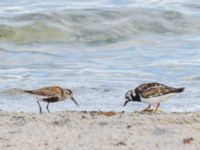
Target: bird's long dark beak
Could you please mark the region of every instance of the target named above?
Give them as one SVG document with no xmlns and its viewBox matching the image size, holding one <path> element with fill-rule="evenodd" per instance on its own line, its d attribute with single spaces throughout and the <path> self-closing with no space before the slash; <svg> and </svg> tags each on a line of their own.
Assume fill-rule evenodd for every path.
<svg viewBox="0 0 200 150">
<path fill-rule="evenodd" d="M 78 108 L 79 106 L 79 105 L 76 100 L 72 97 L 71 99 L 77 106 Z"/>
<path fill-rule="evenodd" d="M 131 101 L 132 100 L 129 100 L 125 101 L 125 102 L 123 106 L 126 106 L 127 103 Z"/>
</svg>

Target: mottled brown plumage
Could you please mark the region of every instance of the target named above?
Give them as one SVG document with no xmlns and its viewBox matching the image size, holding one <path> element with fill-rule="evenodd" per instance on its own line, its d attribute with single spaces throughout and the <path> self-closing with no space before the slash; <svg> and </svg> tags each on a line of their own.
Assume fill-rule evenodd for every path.
<svg viewBox="0 0 200 150">
<path fill-rule="evenodd" d="M 26 92 L 37 95 L 44 96 L 49 96 L 47 97 L 54 96 L 58 96 L 59 97 L 63 95 L 63 89 L 61 87 L 55 86 L 51 86 L 53 87 L 46 87 L 34 90 L 28 91 L 30 92 L 26 91 L 24 92 Z"/>
<path fill-rule="evenodd" d="M 152 83 L 146 83 L 142 84 L 135 89 L 136 93 L 137 92 L 144 98 L 156 97 L 159 96 L 171 93 L 177 93 L 182 91 L 184 89 L 170 87 L 160 83 L 155 83 L 156 82 Z"/>
<path fill-rule="evenodd" d="M 24 92 L 37 96 L 39 101 L 38 100 L 37 102 L 39 106 L 40 110 L 40 113 L 42 113 L 42 109 L 39 102 L 40 101 L 44 101 L 48 103 L 46 107 L 48 111 L 49 112 L 50 112 L 48 108 L 50 102 L 51 103 L 52 103 L 65 100 L 66 99 L 71 99 L 78 107 L 78 104 L 74 98 L 73 99 L 73 94 L 71 90 L 69 89 L 64 89 L 58 86 L 53 86 L 49 87 L 46 87 L 34 90 L 24 90 Z"/>
</svg>

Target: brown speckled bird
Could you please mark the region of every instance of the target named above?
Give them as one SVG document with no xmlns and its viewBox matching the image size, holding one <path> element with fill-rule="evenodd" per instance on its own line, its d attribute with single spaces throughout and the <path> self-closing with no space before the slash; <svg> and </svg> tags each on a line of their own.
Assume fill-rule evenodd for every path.
<svg viewBox="0 0 200 150">
<path fill-rule="evenodd" d="M 47 104 L 46 108 L 49 113 L 50 113 L 48 106 L 49 106 L 49 103 L 53 103 L 61 101 L 64 101 L 66 99 L 71 99 L 78 107 L 78 104 L 74 98 L 73 99 L 73 94 L 71 90 L 69 89 L 64 89 L 58 86 L 52 86 L 50 87 L 46 87 L 34 90 L 24 90 L 25 93 L 28 93 L 36 96 L 38 100 L 37 101 L 37 102 L 39 106 L 39 110 L 41 114 L 42 112 L 42 108 L 39 102 L 40 101 L 47 102 Z"/>
<path fill-rule="evenodd" d="M 184 88 L 176 88 L 170 87 L 160 83 L 152 82 L 154 83 L 145 83 L 140 85 L 134 89 L 133 90 L 129 90 L 125 95 L 125 100 L 124 107 L 128 102 L 133 101 L 148 103 L 150 105 L 145 109 L 142 111 L 148 111 L 151 107 L 152 104 L 157 104 L 157 106 L 155 110 L 152 112 L 156 112 L 158 109 L 161 103 L 167 100 L 178 93 L 180 93 L 184 91 Z"/>
</svg>

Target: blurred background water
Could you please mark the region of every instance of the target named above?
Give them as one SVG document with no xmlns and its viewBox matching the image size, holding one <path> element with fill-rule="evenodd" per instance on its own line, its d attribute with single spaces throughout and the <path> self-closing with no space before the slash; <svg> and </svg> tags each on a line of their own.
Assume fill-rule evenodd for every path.
<svg viewBox="0 0 200 150">
<path fill-rule="evenodd" d="M 160 82 L 174 87 L 186 86 L 186 91 L 162 105 L 161 108 L 168 112 L 200 111 L 200 40 L 200 1 L 194 0 L 164 0 L 93 0 L 49 0 L 45 1 L 39 0 L 32 1 L 28 0 L 9 0 L 0 2 L 0 110 L 14 111 L 37 112 L 38 108 L 37 104 L 34 98 L 29 95 L 21 93 L 21 89 L 32 89 L 39 88 L 44 86 L 57 85 L 72 89 L 77 100 L 81 107 L 77 108 L 72 102 L 68 101 L 58 103 L 50 106 L 51 111 L 72 110 L 134 111 L 143 109 L 147 104 L 135 103 L 129 103 L 124 109 L 123 105 L 125 92 L 130 89 L 135 87 L 144 82 Z"/>
</svg>

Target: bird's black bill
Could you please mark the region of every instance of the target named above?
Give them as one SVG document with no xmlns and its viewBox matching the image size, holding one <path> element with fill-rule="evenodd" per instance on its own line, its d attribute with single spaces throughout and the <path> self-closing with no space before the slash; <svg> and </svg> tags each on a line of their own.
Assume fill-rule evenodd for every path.
<svg viewBox="0 0 200 150">
<path fill-rule="evenodd" d="M 125 102 L 123 106 L 126 106 L 127 103 L 131 101 L 132 100 L 129 100 L 125 101 Z"/>
<path fill-rule="evenodd" d="M 71 99 L 77 106 L 78 108 L 79 106 L 79 105 L 76 100 L 72 97 Z"/>
</svg>

